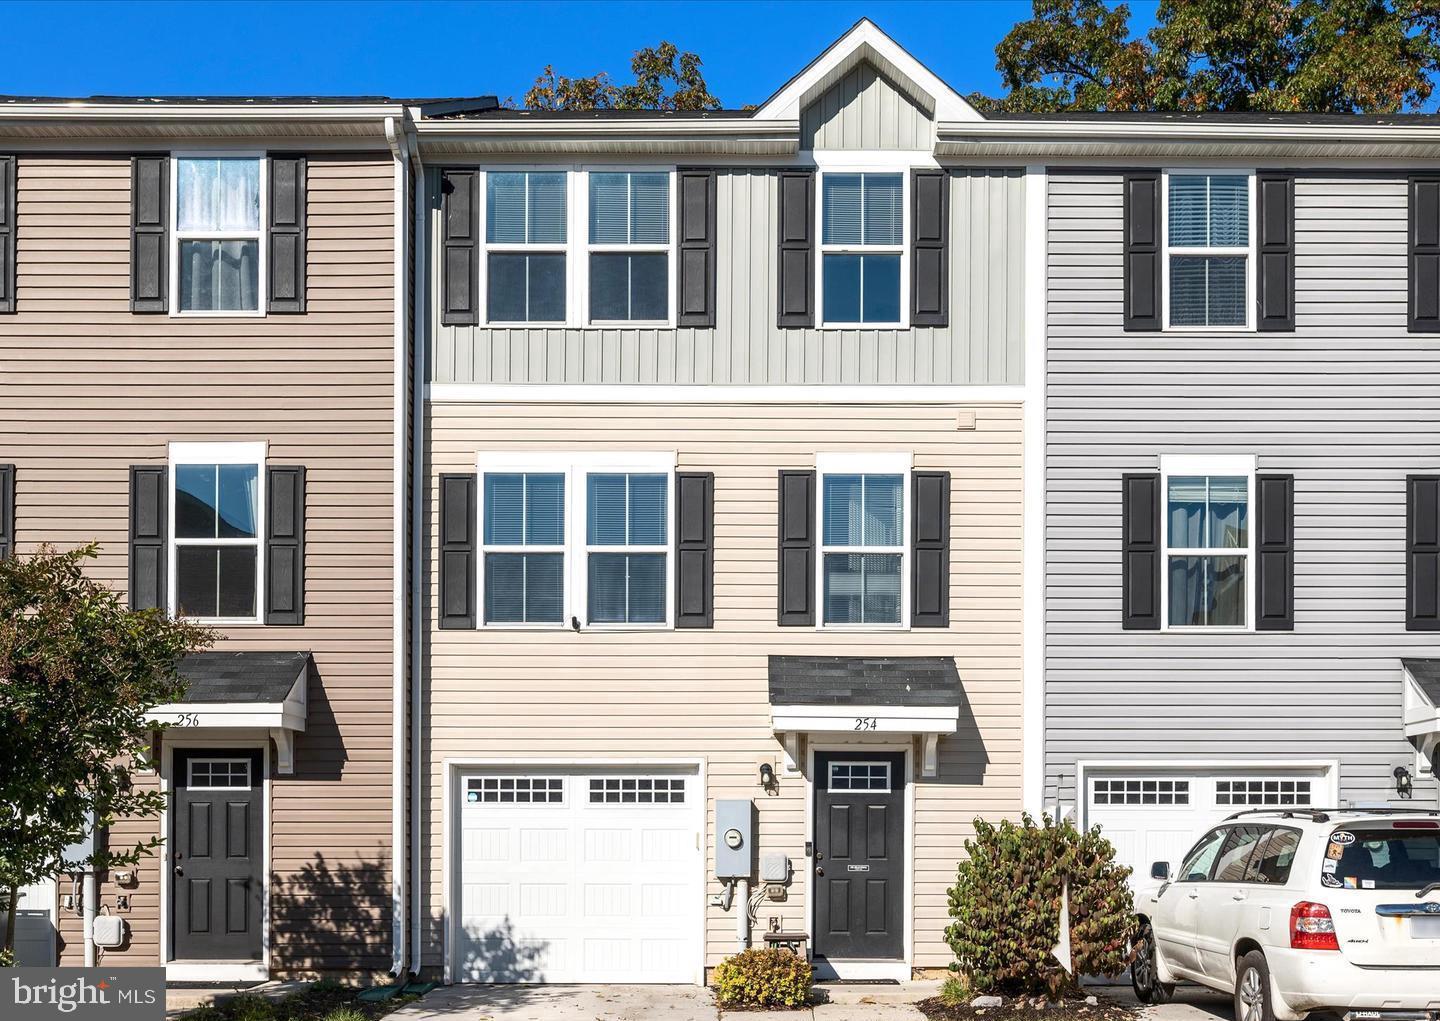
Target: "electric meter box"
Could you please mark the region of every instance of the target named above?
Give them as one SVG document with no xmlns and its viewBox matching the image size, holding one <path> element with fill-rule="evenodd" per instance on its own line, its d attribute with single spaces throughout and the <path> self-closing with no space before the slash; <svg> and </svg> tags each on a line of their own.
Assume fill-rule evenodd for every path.
<svg viewBox="0 0 1440 1021">
<path fill-rule="evenodd" d="M 750 799 L 720 799 L 716 801 L 715 817 L 716 823 L 715 872 L 718 879 L 748 879 L 754 874 L 756 857 L 756 808 Z"/>
</svg>

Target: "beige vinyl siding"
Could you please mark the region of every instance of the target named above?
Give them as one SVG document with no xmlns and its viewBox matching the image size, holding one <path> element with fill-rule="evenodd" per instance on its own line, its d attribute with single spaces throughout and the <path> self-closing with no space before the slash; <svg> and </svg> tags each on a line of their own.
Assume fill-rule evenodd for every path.
<svg viewBox="0 0 1440 1021">
<path fill-rule="evenodd" d="M 934 144 L 934 126 L 929 114 L 868 63 L 860 63 L 801 112 L 800 149 L 807 150 L 931 150 Z"/>
<path fill-rule="evenodd" d="M 940 741 L 940 777 L 916 780 L 916 966 L 945 967 L 952 958 L 941 936 L 948 917 L 945 893 L 974 817 L 1014 816 L 1020 807 L 1021 681 L 1021 408 L 1013 403 L 973 405 L 975 428 L 956 428 L 966 414 L 955 406 L 635 405 L 432 404 L 429 409 L 429 558 L 434 571 L 438 474 L 475 471 L 478 451 L 674 450 L 678 469 L 715 472 L 715 629 L 655 633 L 435 629 L 434 583 L 429 594 L 430 648 L 423 695 L 430 795 L 422 821 L 428 865 L 426 963 L 441 965 L 442 921 L 449 916 L 442 887 L 442 793 L 445 759 L 705 758 L 712 825 L 714 797 L 754 798 L 759 808 L 761 849 L 788 852 L 797 870 L 789 901 L 761 905 L 759 922 L 781 916 L 787 929 L 805 929 L 807 784 L 782 774 L 778 795 L 768 796 L 757 786 L 760 762 L 781 766 L 781 750 L 770 729 L 767 658 L 771 654 L 954 655 L 968 703 L 958 735 Z M 913 451 L 915 468 L 952 472 L 952 576 L 950 629 L 837 633 L 776 626 L 777 473 L 782 468 L 813 468 L 817 451 Z M 734 951 L 735 914 L 707 908 L 707 965 Z M 712 878 L 706 894 L 721 891 Z"/>
<path fill-rule="evenodd" d="M 951 174 L 949 326 L 906 329 L 780 329 L 777 325 L 777 176 L 772 169 L 721 169 L 718 174 L 716 328 L 499 328 L 440 325 L 440 287 L 431 287 L 431 380 L 443 383 L 880 384 L 1019 384 L 1023 382 L 1024 173 L 1019 169 L 954 169 Z M 441 237 L 438 207 L 431 215 L 432 240 Z M 438 243 L 431 244 L 430 266 L 437 265 Z"/>
<path fill-rule="evenodd" d="M 95 575 L 123 590 L 127 579 L 128 469 L 133 464 L 165 464 L 169 441 L 268 440 L 270 463 L 307 467 L 306 626 L 229 628 L 217 649 L 309 650 L 315 657 L 306 731 L 295 740 L 295 775 L 273 778 L 271 825 L 272 968 L 277 974 L 337 967 L 383 973 L 390 966 L 390 706 L 392 679 L 393 295 L 392 170 L 389 158 L 310 156 L 308 180 L 308 313 L 251 319 L 186 319 L 129 312 L 130 158 L 20 156 L 18 181 L 18 314 L 0 317 L 0 373 L 6 392 L 0 407 L 0 461 L 17 463 L 16 532 L 22 555 L 46 541 L 64 549 L 98 541 Z M 150 856 L 139 865 L 139 887 L 127 890 L 102 882 L 100 904 L 115 913 L 117 893 L 130 894 L 130 945 L 106 954 L 106 964 L 152 964 L 159 954 L 159 859 Z M 60 913 L 63 964 L 78 964 L 82 948 L 78 916 Z M 136 839 L 157 831 L 154 821 L 125 821 L 116 827 L 116 839 Z"/>
</svg>

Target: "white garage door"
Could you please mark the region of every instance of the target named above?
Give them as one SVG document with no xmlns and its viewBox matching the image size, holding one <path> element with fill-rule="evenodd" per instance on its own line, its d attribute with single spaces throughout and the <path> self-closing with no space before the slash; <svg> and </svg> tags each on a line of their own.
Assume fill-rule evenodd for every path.
<svg viewBox="0 0 1440 1021">
<path fill-rule="evenodd" d="M 695 770 L 646 768 L 569 770 L 521 769 L 467 773 L 460 778 L 460 898 L 456 974 L 463 982 L 692 983 L 700 976 L 704 894 L 702 840 L 705 797 Z"/>
<path fill-rule="evenodd" d="M 1116 849 L 1117 860 L 1132 868 L 1132 884 L 1148 880 L 1152 862 L 1166 861 L 1176 870 L 1183 856 L 1205 830 L 1235 812 L 1257 808 L 1322 806 L 1330 801 L 1329 783 L 1322 771 L 1271 771 L 1263 772 L 1185 773 L 1181 772 L 1151 773 L 1110 771 L 1087 773 L 1087 825 L 1098 826 Z"/>
<path fill-rule="evenodd" d="M 50 880 L 20 889 L 16 917 L 16 938 L 15 947 L 18 965 L 30 967 L 53 967 L 56 962 L 54 911 L 55 907 L 55 884 Z"/>
</svg>

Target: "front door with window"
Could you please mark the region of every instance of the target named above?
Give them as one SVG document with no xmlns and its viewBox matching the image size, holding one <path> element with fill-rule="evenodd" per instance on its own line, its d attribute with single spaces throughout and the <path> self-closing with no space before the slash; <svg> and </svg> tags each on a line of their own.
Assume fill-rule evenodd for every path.
<svg viewBox="0 0 1440 1021">
<path fill-rule="evenodd" d="M 262 752 L 249 749 L 198 750 L 187 749 L 174 752 L 174 802 L 171 813 L 172 959 L 183 961 L 259 961 L 262 951 L 262 833 L 263 799 Z"/>
<path fill-rule="evenodd" d="M 864 753 L 858 750 L 815 753 L 815 822 L 813 872 L 815 895 L 815 951 L 817 956 L 836 959 L 895 960 L 904 957 L 905 877 L 905 756 L 901 753 Z"/>
</svg>

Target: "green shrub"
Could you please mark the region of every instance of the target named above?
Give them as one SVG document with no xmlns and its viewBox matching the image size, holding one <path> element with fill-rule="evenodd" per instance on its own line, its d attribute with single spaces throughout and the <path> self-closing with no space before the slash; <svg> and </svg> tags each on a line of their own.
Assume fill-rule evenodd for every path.
<svg viewBox="0 0 1440 1021">
<path fill-rule="evenodd" d="M 182 1021 L 226 1021 L 226 1016 L 220 1009 L 212 1005 L 203 1005 L 181 1015 Z"/>
<path fill-rule="evenodd" d="M 0 968 L 8 968 L 16 966 L 16 959 L 13 951 L 4 947 L 0 947 Z"/>
<path fill-rule="evenodd" d="M 939 991 L 939 997 L 946 1006 L 957 1007 L 968 1005 L 973 997 L 965 981 L 958 977 L 952 976 L 945 979 Z"/>
<path fill-rule="evenodd" d="M 809 1002 L 813 978 L 811 964 L 789 950 L 781 948 L 751 948 L 724 960 L 716 967 L 713 978 L 717 1002 L 723 1009 L 746 1009 L 791 1008 L 803 1006 Z"/>
<path fill-rule="evenodd" d="M 1081 834 L 1070 822 L 1056 824 L 1047 819 L 1039 826 L 1027 815 L 1019 826 L 1007 821 L 995 826 L 977 819 L 975 839 L 965 842 L 966 859 L 959 863 L 956 885 L 949 891 L 949 914 L 954 921 L 946 930 L 946 939 L 957 958 L 957 968 L 973 994 L 1056 994 L 1077 989 L 1079 975 L 1119 975 L 1127 965 L 1134 921 L 1132 897 L 1126 881 L 1130 870 L 1114 862 L 1114 849 L 1097 829 Z M 1062 883 L 1069 877 L 1070 935 L 1074 975 L 1067 974 L 1051 953 L 1058 941 Z"/>
<path fill-rule="evenodd" d="M 232 1021 L 275 1021 L 279 1015 L 275 1002 L 254 994 L 243 994 L 224 1002 L 223 1013 Z"/>
<path fill-rule="evenodd" d="M 369 1021 L 368 1016 L 361 1010 L 352 1006 L 342 1006 L 334 1009 L 324 1016 L 323 1021 Z"/>
</svg>

